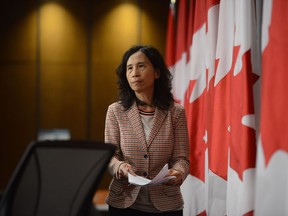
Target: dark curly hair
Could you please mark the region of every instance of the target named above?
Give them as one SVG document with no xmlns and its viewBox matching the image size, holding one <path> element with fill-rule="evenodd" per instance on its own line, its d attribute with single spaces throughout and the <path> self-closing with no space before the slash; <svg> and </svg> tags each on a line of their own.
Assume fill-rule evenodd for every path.
<svg viewBox="0 0 288 216">
<path fill-rule="evenodd" d="M 121 62 L 116 71 L 118 79 L 117 83 L 119 86 L 119 100 L 120 102 L 126 110 L 130 108 L 135 100 L 136 100 L 136 96 L 134 92 L 131 88 L 126 77 L 126 70 L 127 62 L 130 56 L 139 51 L 145 54 L 152 64 L 154 68 L 159 70 L 160 74 L 159 78 L 155 80 L 154 93 L 153 100 L 154 106 L 166 110 L 168 110 L 174 101 L 173 95 L 171 91 L 172 87 L 172 77 L 171 73 L 167 67 L 165 62 L 162 56 L 159 51 L 155 48 L 151 46 L 145 45 L 136 45 L 127 50 L 124 55 Z"/>
</svg>

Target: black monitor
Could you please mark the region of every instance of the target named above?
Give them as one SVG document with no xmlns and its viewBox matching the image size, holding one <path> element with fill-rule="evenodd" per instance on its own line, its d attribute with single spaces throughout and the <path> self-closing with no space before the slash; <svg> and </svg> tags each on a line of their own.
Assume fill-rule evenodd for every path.
<svg viewBox="0 0 288 216">
<path fill-rule="evenodd" d="M 90 215 L 93 197 L 112 157 L 115 151 L 114 145 L 96 141 L 74 141 L 68 140 L 62 141 L 56 140 L 54 141 L 42 141 L 34 142 L 28 146 L 5 190 L 0 203 L 0 216 L 82 216 Z"/>
</svg>

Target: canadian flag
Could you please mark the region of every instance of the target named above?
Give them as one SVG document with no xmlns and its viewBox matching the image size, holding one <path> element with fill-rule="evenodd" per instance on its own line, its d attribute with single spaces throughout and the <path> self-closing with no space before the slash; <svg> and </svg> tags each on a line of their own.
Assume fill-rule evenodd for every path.
<svg viewBox="0 0 288 216">
<path fill-rule="evenodd" d="M 261 46 L 262 52 L 261 101 L 260 135 L 258 140 L 257 161 L 256 186 L 256 196 L 255 215 L 261 216 L 280 215 L 288 215 L 288 115 L 287 110 L 288 102 L 287 97 L 288 87 L 287 83 L 288 79 L 288 75 L 287 71 L 288 65 L 288 0 L 263 0 L 262 44 Z"/>
<path fill-rule="evenodd" d="M 259 81 L 257 46 L 256 8 L 254 0 L 178 0 L 176 35 L 176 42 L 171 41 L 171 47 L 176 43 L 174 64 L 170 65 L 173 70 L 173 92 L 176 100 L 185 106 L 187 117 L 190 142 L 190 174 L 181 187 L 185 203 L 184 208 L 184 216 L 201 215 L 252 215 L 254 208 L 255 170 L 256 162 L 256 140 L 254 98 L 255 87 Z"/>
</svg>

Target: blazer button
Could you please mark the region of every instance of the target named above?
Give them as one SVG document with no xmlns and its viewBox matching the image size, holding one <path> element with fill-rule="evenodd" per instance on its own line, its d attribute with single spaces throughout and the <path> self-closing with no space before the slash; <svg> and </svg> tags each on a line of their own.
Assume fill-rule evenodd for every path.
<svg viewBox="0 0 288 216">
<path fill-rule="evenodd" d="M 144 158 L 147 159 L 148 157 L 147 153 L 146 155 L 145 153 Z"/>
</svg>

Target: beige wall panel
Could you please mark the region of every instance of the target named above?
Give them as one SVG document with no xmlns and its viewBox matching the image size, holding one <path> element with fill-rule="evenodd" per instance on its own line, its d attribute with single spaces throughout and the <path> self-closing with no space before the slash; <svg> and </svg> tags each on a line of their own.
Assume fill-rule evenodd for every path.
<svg viewBox="0 0 288 216">
<path fill-rule="evenodd" d="M 41 78 L 40 82 L 41 86 L 41 106 L 41 128 L 68 128 L 70 131 L 73 139 L 84 139 L 86 135 L 86 80 L 85 65 L 70 64 L 66 65 L 41 65 Z"/>
<path fill-rule="evenodd" d="M 35 139 L 36 129 L 36 93 L 35 66 L 32 64 L 20 64 L 18 65 L 14 65 L 0 66 L 1 75 L 0 84 L 0 114 L 1 118 L 0 131 L 0 177 L 0 190 L 2 190 L 6 185 L 26 147 L 31 141 Z"/>
<path fill-rule="evenodd" d="M 96 63 L 103 64 L 103 63 L 114 64 L 120 61 L 121 54 L 128 48 L 132 45 L 138 43 L 138 28 L 137 28 L 139 17 L 139 9 L 135 1 L 102 1 L 95 4 L 94 12 L 93 39 L 92 49 L 93 51 L 92 57 L 92 61 Z"/>
<path fill-rule="evenodd" d="M 66 0 L 62 1 L 41 1 L 41 5 L 39 10 L 40 14 L 40 71 L 41 75 L 40 86 L 41 87 L 40 122 L 42 128 L 68 128 L 73 139 L 85 139 L 87 134 L 87 99 L 86 90 L 87 86 L 86 82 L 87 70 L 87 36 L 86 23 L 87 19 L 86 2 L 81 2 L 75 1 Z"/>
<path fill-rule="evenodd" d="M 0 30 L 1 34 L 0 39 L 0 45 L 1 49 L 0 54 L 0 61 L 10 64 L 27 62 L 31 62 L 35 61 L 36 55 L 36 18 L 35 5 L 30 2 L 18 2 L 18 4 L 14 5 L 9 0 L 9 2 L 2 4 L 0 8 Z"/>
<path fill-rule="evenodd" d="M 167 22 L 169 7 L 169 0 L 161 0 L 157 1 L 151 0 L 144 0 L 146 1 L 142 1 L 141 22 L 142 29 L 141 32 L 141 39 L 142 43 L 147 44 L 154 46 L 159 49 L 163 56 L 163 58 L 165 54 L 166 36 Z"/>
<path fill-rule="evenodd" d="M 116 82 L 116 76 L 115 72 L 116 64 L 97 64 L 93 65 L 92 88 L 91 97 L 92 95 L 92 123 L 91 121 L 92 129 L 92 138 L 99 140 L 104 140 L 104 130 L 106 113 L 108 106 L 113 102 L 117 100 L 118 88 Z"/>
<path fill-rule="evenodd" d="M 63 62 L 71 64 L 78 63 L 82 63 L 86 61 L 86 30 L 85 17 L 81 14 L 85 14 L 85 4 L 78 4 L 70 5 L 60 4 L 55 2 L 43 3 L 40 8 L 40 49 L 41 63 L 56 63 Z M 77 9 L 79 14 L 74 14 L 73 11 L 77 11 Z M 67 4 L 70 2 L 66 1 Z"/>
</svg>

